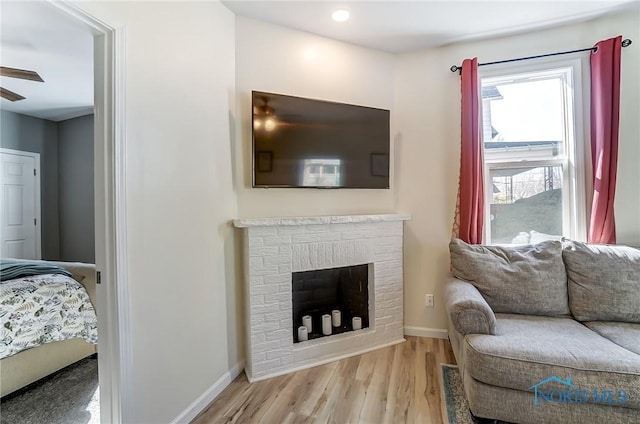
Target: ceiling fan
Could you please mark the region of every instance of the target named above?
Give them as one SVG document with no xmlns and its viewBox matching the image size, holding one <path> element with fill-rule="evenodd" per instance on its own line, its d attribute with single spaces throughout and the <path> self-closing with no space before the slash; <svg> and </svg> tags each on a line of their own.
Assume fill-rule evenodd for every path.
<svg viewBox="0 0 640 424">
<path fill-rule="evenodd" d="M 254 106 L 254 115 L 266 117 L 271 117 L 281 119 L 289 119 L 294 120 L 303 116 L 301 114 L 293 113 L 282 113 L 281 109 L 277 115 L 275 109 L 269 105 L 271 99 L 266 96 L 261 96 L 258 98 L 262 101 L 263 105 Z"/>
<path fill-rule="evenodd" d="M 45 82 L 36 71 L 32 71 L 0 66 L 0 76 L 2 76 L 40 82 Z M 25 99 L 25 97 L 7 89 L 0 87 L 0 97 L 1 97 L 13 102 Z"/>
</svg>

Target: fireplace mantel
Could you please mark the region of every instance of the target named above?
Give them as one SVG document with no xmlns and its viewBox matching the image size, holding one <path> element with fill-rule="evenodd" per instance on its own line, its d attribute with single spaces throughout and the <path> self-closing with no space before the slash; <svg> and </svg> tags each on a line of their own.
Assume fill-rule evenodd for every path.
<svg viewBox="0 0 640 424">
<path fill-rule="evenodd" d="M 410 220 L 411 216 L 407 214 L 376 214 L 374 215 L 349 215 L 327 216 L 297 217 L 278 217 L 256 218 L 247 218 L 235 219 L 233 222 L 235 227 L 240 228 L 267 226 L 283 226 L 306 225 L 329 224 L 363 223 L 368 222 L 385 222 Z"/>
<path fill-rule="evenodd" d="M 249 218 L 237 219 L 232 223 L 243 233 L 246 333 L 246 373 L 250 382 L 256 381 L 355 355 L 404 341 L 403 282 L 403 222 L 412 218 L 406 214 L 374 214 L 367 215 Z M 294 272 L 336 268 L 369 263 L 369 328 L 296 343 L 293 336 L 292 277 Z"/>
</svg>

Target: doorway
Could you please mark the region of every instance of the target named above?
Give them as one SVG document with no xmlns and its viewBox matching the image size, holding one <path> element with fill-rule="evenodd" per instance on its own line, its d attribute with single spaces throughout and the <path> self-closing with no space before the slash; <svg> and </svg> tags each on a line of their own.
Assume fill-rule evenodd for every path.
<svg viewBox="0 0 640 424">
<path fill-rule="evenodd" d="M 124 93 L 125 69 L 125 29 L 86 12 L 78 6 L 64 2 L 51 2 L 50 4 L 74 20 L 90 29 L 94 38 L 94 152 L 95 234 L 98 311 L 98 330 L 102 347 L 98 356 L 100 381 L 100 422 L 118 424 L 133 421 L 133 406 L 126 401 L 130 398 L 131 348 L 129 322 L 126 229 L 125 128 L 120 123 L 125 122 Z"/>
<path fill-rule="evenodd" d="M 124 30 L 86 12 L 79 6 L 67 2 L 41 1 L 40 5 L 65 16 L 76 24 L 89 29 L 93 37 L 94 53 L 94 106 L 95 124 L 94 128 L 95 248 L 97 279 L 101 282 L 97 286 L 98 329 L 100 336 L 100 351 L 98 356 L 101 394 L 100 411 L 101 422 L 118 423 L 131 421 L 131 408 L 124 402 L 128 397 L 130 359 L 128 295 L 126 260 L 124 150 L 124 130 L 117 127 L 116 122 L 124 122 L 124 109 L 119 97 L 123 95 L 124 67 Z"/>
</svg>

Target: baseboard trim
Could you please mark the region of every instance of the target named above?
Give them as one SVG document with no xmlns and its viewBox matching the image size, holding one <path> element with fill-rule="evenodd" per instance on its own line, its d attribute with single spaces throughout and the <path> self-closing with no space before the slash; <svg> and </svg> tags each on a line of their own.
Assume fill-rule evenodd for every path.
<svg viewBox="0 0 640 424">
<path fill-rule="evenodd" d="M 447 339 L 448 337 L 448 331 L 445 329 L 438 329 L 422 327 L 406 326 L 405 325 L 404 330 L 405 335 L 411 336 L 426 337 L 430 338 Z"/>
<path fill-rule="evenodd" d="M 171 424 L 188 424 L 210 404 L 244 369 L 245 362 L 241 361 L 233 367 L 221 377 L 201 395 L 190 405 L 171 422 Z"/>
</svg>

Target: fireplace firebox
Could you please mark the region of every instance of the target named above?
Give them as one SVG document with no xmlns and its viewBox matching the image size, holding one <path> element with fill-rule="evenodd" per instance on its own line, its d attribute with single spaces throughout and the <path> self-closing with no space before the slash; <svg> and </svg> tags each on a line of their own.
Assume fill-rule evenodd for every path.
<svg viewBox="0 0 640 424">
<path fill-rule="evenodd" d="M 331 335 L 339 334 L 354 330 L 352 326 L 352 319 L 358 316 L 361 320 L 361 328 L 369 328 L 369 269 L 374 264 L 363 264 L 338 268 L 322 269 L 292 273 L 293 342 L 298 344 L 298 328 L 303 325 L 303 316 L 311 316 L 312 330 L 308 335 L 308 340 L 329 336 L 323 333 L 322 315 L 331 315 L 334 310 L 340 311 L 340 326 L 331 326 Z"/>
</svg>

